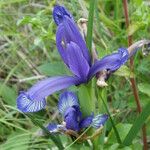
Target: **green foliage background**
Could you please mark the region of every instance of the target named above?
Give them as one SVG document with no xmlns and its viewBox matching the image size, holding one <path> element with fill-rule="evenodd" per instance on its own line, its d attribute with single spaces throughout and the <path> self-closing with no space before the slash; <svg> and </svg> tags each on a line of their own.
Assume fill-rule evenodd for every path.
<svg viewBox="0 0 150 150">
<path fill-rule="evenodd" d="M 52 10 L 56 0 L 0 0 L 0 149 L 5 150 L 49 149 L 56 147 L 49 137 L 46 138 L 38 136 L 39 127 L 35 126 L 30 119 L 19 112 L 16 108 L 16 98 L 19 91 L 27 89 L 37 82 L 38 79 L 30 80 L 30 77 L 34 78 L 35 77 L 41 78 L 44 76 L 51 76 L 70 73 L 62 62 L 56 48 L 55 41 L 55 37 L 56 27 L 52 18 Z M 93 39 L 100 58 L 105 55 L 117 50 L 120 47 L 127 47 L 127 35 L 133 35 L 133 40 L 137 41 L 141 39 L 150 39 L 150 2 L 145 0 L 129 0 L 129 12 L 131 23 L 128 29 L 126 31 L 122 2 L 121 0 L 97 0 L 95 11 L 94 24 L 94 35 Z M 117 71 L 108 81 L 109 86 L 107 88 L 107 98 L 110 112 L 115 114 L 114 120 L 117 128 L 122 139 L 124 139 L 132 124 L 135 120 L 137 116 L 136 110 L 136 106 L 130 85 L 129 77 L 134 75 L 136 77 L 141 103 L 143 107 L 150 102 L 150 56 L 144 57 L 140 50 L 134 57 L 135 66 L 134 73 L 130 72 L 129 68 L 124 66 Z M 58 93 L 48 97 L 48 104 L 47 109 L 33 115 L 40 123 L 46 124 L 52 121 L 60 122 L 62 118 L 58 115 L 57 108 L 57 103 Z M 75 18 L 76 22 L 80 17 L 88 18 L 89 4 L 89 0 L 60 0 L 58 2 L 68 8 Z M 119 149 L 110 121 L 107 122 L 108 141 L 103 148 L 112 150 Z M 139 132 L 132 145 L 122 149 L 141 149 L 141 134 Z M 72 141 L 65 136 L 61 135 L 60 138 L 62 140 L 64 145 L 69 145 Z M 150 142 L 150 117 L 147 121 L 147 128 L 148 138 Z M 80 145 L 75 144 L 68 149 L 84 149 Z M 85 143 L 84 148 L 86 149 L 90 149 Z"/>
</svg>

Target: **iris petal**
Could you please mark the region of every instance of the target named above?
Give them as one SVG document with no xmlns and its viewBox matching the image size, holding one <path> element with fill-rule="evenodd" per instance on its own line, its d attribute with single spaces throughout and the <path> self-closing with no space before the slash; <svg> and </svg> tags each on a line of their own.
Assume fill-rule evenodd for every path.
<svg viewBox="0 0 150 150">
<path fill-rule="evenodd" d="M 75 42 L 80 48 L 83 54 L 83 55 L 90 65 L 90 63 L 91 63 L 89 52 L 87 48 L 86 44 L 81 34 L 80 33 L 78 28 L 74 22 L 75 21 L 73 21 L 69 18 L 66 17 L 63 23 L 65 31 L 67 36 L 70 37 L 70 41 Z"/>
<path fill-rule="evenodd" d="M 102 125 L 103 127 L 108 118 L 108 115 L 106 114 L 98 114 L 100 115 L 95 116 L 92 121 L 92 125 L 91 123 L 92 127 L 97 128 L 101 127 Z"/>
<path fill-rule="evenodd" d="M 49 126 L 45 127 L 50 131 L 48 132 L 54 133 L 58 132 L 58 129 L 57 124 L 53 123 L 51 123 L 47 125 Z"/>
<path fill-rule="evenodd" d="M 58 26 L 56 36 L 56 43 L 58 50 L 61 55 L 64 61 L 64 54 L 62 54 L 64 49 L 65 51 L 66 49 L 66 44 L 71 42 L 71 41 L 75 43 L 79 46 L 81 50 L 80 51 L 83 55 L 89 64 L 91 64 L 90 59 L 89 51 L 88 50 L 86 46 L 86 44 L 79 31 L 74 21 L 68 17 L 64 16 L 63 22 Z"/>
<path fill-rule="evenodd" d="M 56 36 L 56 45 L 59 53 L 62 59 L 67 66 L 68 66 L 67 54 L 66 47 L 66 36 L 64 39 L 64 34 L 65 34 L 63 25 L 59 25 L 57 29 Z"/>
<path fill-rule="evenodd" d="M 59 112 L 63 115 L 67 109 L 68 108 L 74 106 L 78 106 L 79 108 L 79 105 L 77 97 L 73 92 L 65 91 L 67 92 L 62 93 L 59 98 L 58 108 Z"/>
<path fill-rule="evenodd" d="M 77 44 L 73 42 L 69 43 L 71 44 L 67 44 L 67 51 L 68 59 L 68 63 L 70 70 L 84 82 L 86 82 L 88 73 L 89 72 L 89 68 L 90 68 L 88 63 L 86 59 L 84 57 L 81 52 L 81 50 Z"/>
<path fill-rule="evenodd" d="M 62 24 L 62 22 L 64 18 L 64 16 L 66 16 L 72 19 L 74 18 L 72 16 L 66 8 L 62 6 L 56 5 L 54 8 L 53 13 L 53 17 L 56 24 L 59 25 L 61 22 Z"/>
<path fill-rule="evenodd" d="M 56 133 L 62 131 L 66 131 L 66 128 L 62 125 L 57 124 L 53 123 L 49 123 L 51 124 L 47 124 L 49 125 L 46 127 L 49 131 L 51 133 Z"/>
<path fill-rule="evenodd" d="M 45 98 L 44 98 L 40 100 L 33 101 L 31 100 L 29 95 L 27 93 L 23 92 L 20 92 L 22 93 L 18 96 L 17 101 L 17 108 L 23 112 L 25 113 L 28 112 L 34 112 L 35 110 L 38 111 L 45 107 L 46 106 L 46 102 Z"/>
<path fill-rule="evenodd" d="M 94 114 L 91 115 L 81 120 L 80 125 L 80 129 L 86 128 L 90 126 L 94 117 Z"/>
<path fill-rule="evenodd" d="M 18 109 L 19 109 L 23 112 L 35 112 L 45 108 L 46 103 L 45 98 L 46 97 L 57 91 L 67 88 L 70 86 L 74 85 L 79 84 L 79 82 L 77 78 L 69 76 L 56 76 L 58 77 L 53 77 L 45 79 L 41 81 L 40 81 L 32 87 L 26 92 L 20 94 L 17 99 L 17 105 Z"/>
<path fill-rule="evenodd" d="M 103 70 L 107 70 L 114 71 L 118 69 L 128 60 L 129 56 L 127 49 L 123 48 L 120 48 L 117 53 L 114 53 L 110 55 L 108 55 L 104 57 L 100 60 L 96 61 L 95 63 L 90 69 L 88 77 L 89 79 L 93 77 L 96 73 Z"/>
<path fill-rule="evenodd" d="M 65 123 L 66 121 L 66 128 L 71 130 L 78 131 L 79 131 L 79 119 L 78 112 L 77 111 L 79 110 L 74 109 L 76 108 L 70 107 L 65 111 L 64 118 Z"/>
</svg>

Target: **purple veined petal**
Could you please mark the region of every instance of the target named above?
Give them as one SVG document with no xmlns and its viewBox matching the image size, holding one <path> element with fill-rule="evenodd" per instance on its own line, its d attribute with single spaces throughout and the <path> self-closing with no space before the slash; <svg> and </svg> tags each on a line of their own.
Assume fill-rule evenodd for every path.
<svg viewBox="0 0 150 150">
<path fill-rule="evenodd" d="M 80 122 L 82 117 L 82 112 L 80 110 L 80 106 L 76 105 L 73 105 L 72 108 L 74 108 L 76 111 L 76 115 L 78 116 L 77 120 L 79 121 L 77 122 Z"/>
<path fill-rule="evenodd" d="M 73 92 L 67 91 L 63 93 L 62 93 L 59 98 L 58 107 L 59 112 L 63 115 L 64 115 L 65 111 L 70 107 L 74 106 L 74 105 L 79 107 L 79 105 L 77 97 Z"/>
<path fill-rule="evenodd" d="M 119 52 L 121 56 L 121 64 L 127 63 L 126 62 L 129 58 L 129 54 L 127 49 L 122 47 L 123 48 L 119 48 L 118 50 L 118 54 Z"/>
<path fill-rule="evenodd" d="M 56 45 L 59 53 L 62 59 L 67 66 L 68 66 L 67 56 L 66 45 L 67 42 L 65 41 L 68 39 L 64 38 L 65 33 L 64 26 L 62 24 L 58 26 L 56 34 Z"/>
<path fill-rule="evenodd" d="M 104 57 L 100 60 L 96 61 L 94 65 L 91 67 L 89 72 L 88 79 L 92 78 L 96 73 L 103 70 L 107 70 L 114 71 L 118 69 L 128 60 L 129 56 L 127 49 L 123 48 L 119 48 L 118 52 L 117 53 L 113 53 L 110 55 L 108 55 Z"/>
<path fill-rule="evenodd" d="M 66 17 L 65 18 L 62 24 L 64 25 L 65 35 L 67 38 L 71 43 L 71 41 L 76 43 L 80 48 L 83 54 L 83 55 L 89 64 L 90 66 L 91 64 L 91 60 L 89 52 L 86 45 L 85 41 L 80 33 L 78 28 L 74 22 L 74 20 L 73 22 L 70 18 Z"/>
<path fill-rule="evenodd" d="M 80 117 L 79 119 L 80 116 L 77 115 L 79 114 L 78 110 L 74 109 L 76 108 L 70 107 L 65 111 L 64 118 L 64 120 L 66 124 L 66 128 L 71 130 L 78 131 L 79 131 L 79 121 Z"/>
<path fill-rule="evenodd" d="M 18 109 L 25 113 L 30 112 L 36 112 L 40 110 L 45 108 L 46 104 L 46 102 L 45 97 L 46 97 L 57 91 L 70 87 L 70 86 L 79 84 L 79 80 L 77 78 L 69 76 L 59 76 L 55 77 L 52 77 L 42 80 L 37 83 L 26 92 L 23 92 L 18 96 L 17 101 L 17 105 Z"/>
<path fill-rule="evenodd" d="M 73 17 L 72 16 L 66 8 L 62 6 L 56 5 L 53 10 L 53 18 L 56 24 L 57 25 L 61 24 L 63 22 L 64 16 L 66 16 L 72 19 L 73 21 Z"/>
<path fill-rule="evenodd" d="M 65 57 L 65 52 L 67 43 L 70 43 L 71 41 L 76 43 L 80 48 L 82 53 L 83 53 L 83 55 L 89 64 L 91 64 L 91 62 L 89 52 L 86 46 L 86 44 L 79 31 L 76 25 L 73 20 L 67 17 L 64 17 L 64 19 L 62 23 L 58 26 L 56 34 L 56 44 L 59 52 L 62 58 L 67 65 L 67 61 Z"/>
<path fill-rule="evenodd" d="M 17 99 L 17 108 L 20 110 L 25 113 L 29 112 L 33 112 L 34 110 L 38 111 L 42 109 L 40 108 L 45 108 L 46 104 L 46 101 L 44 97 L 43 99 L 39 101 L 40 100 L 34 101 L 32 101 L 30 97 L 27 93 L 23 92 L 21 92 Z"/>
<path fill-rule="evenodd" d="M 79 123 L 80 129 L 86 128 L 90 126 L 94 117 L 94 116 L 93 112 L 90 116 L 86 117 L 80 121 L 80 125 Z"/>
<path fill-rule="evenodd" d="M 63 132 L 67 130 L 64 126 L 65 125 L 61 125 L 53 123 L 49 123 L 47 127 L 46 127 L 49 131 L 50 133 L 54 133 Z"/>
<path fill-rule="evenodd" d="M 106 114 L 100 114 L 96 116 L 95 116 L 92 121 L 92 125 L 91 123 L 92 127 L 93 127 L 97 129 L 98 128 L 102 126 L 104 126 L 104 125 L 108 118 L 108 115 Z"/>
<path fill-rule="evenodd" d="M 84 82 L 88 81 L 87 80 L 87 76 L 89 72 L 89 70 L 90 68 L 88 63 L 87 60 L 86 60 L 81 52 L 80 48 L 79 47 L 76 43 L 72 42 L 69 43 L 71 44 L 67 44 L 67 54 L 68 64 L 71 71 Z"/>
</svg>

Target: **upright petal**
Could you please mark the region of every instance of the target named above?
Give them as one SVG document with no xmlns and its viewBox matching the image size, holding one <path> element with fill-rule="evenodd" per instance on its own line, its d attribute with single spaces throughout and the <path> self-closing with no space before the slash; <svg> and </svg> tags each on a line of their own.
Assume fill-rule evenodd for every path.
<svg viewBox="0 0 150 150">
<path fill-rule="evenodd" d="M 65 18 L 62 24 L 64 25 L 64 29 L 66 34 L 65 35 L 69 40 L 70 41 L 74 42 L 80 47 L 81 51 L 83 54 L 83 55 L 89 64 L 91 64 L 91 62 L 90 55 L 85 42 L 81 34 L 80 33 L 78 28 L 74 22 L 75 21 L 73 21 L 69 18 L 65 17 Z"/>
<path fill-rule="evenodd" d="M 92 125 L 91 123 L 92 127 L 97 128 L 101 127 L 102 125 L 103 127 L 108 118 L 108 115 L 106 114 L 98 114 L 100 115 L 95 116 L 92 121 Z"/>
<path fill-rule="evenodd" d="M 64 115 L 65 111 L 70 107 L 74 106 L 78 106 L 79 108 L 79 105 L 77 97 L 73 92 L 67 91 L 63 93 L 62 93 L 59 98 L 58 109 L 61 114 Z"/>
<path fill-rule="evenodd" d="M 63 50 L 67 49 L 66 48 L 66 44 L 72 41 L 73 42 L 75 42 L 80 48 L 83 55 L 90 65 L 91 65 L 89 52 L 86 46 L 86 44 L 79 31 L 78 28 L 75 23 L 71 16 L 67 15 L 70 13 L 67 13 L 63 10 L 67 10 L 64 7 L 60 6 L 59 7 L 55 7 L 53 13 L 54 19 L 56 23 L 57 24 L 58 24 L 57 32 L 56 37 L 56 41 L 57 47 L 61 55 L 63 60 L 64 60 L 64 54 L 62 54 Z M 65 60 L 64 62 L 66 63 Z"/>
<path fill-rule="evenodd" d="M 65 64 L 68 66 L 67 55 L 66 47 L 67 43 L 67 36 L 65 36 L 65 32 L 64 27 L 62 24 L 58 26 L 56 34 L 56 45 L 59 53 Z"/>
<path fill-rule="evenodd" d="M 73 107 L 69 107 L 65 112 L 64 116 L 64 120 L 66 124 L 66 128 L 71 130 L 78 131 L 79 131 L 79 122 L 80 116 L 78 116 L 79 112 L 78 113 L 79 109 L 77 110 Z"/>
<path fill-rule="evenodd" d="M 118 69 L 127 61 L 129 57 L 127 49 L 124 48 L 120 48 L 117 53 L 114 53 L 110 55 L 105 56 L 105 57 L 100 60 L 96 61 L 95 63 L 90 69 L 88 77 L 89 79 L 93 77 L 96 73 L 103 70 L 107 70 L 114 71 Z"/>
<path fill-rule="evenodd" d="M 46 102 L 45 97 L 46 97 L 57 91 L 67 88 L 70 86 L 74 85 L 79 84 L 79 80 L 77 78 L 69 76 L 60 76 L 56 77 L 53 77 L 42 80 L 37 83 L 26 92 L 21 93 L 18 97 L 17 100 L 17 105 L 18 109 L 25 113 L 28 112 L 35 112 L 45 108 L 46 104 Z"/>
<path fill-rule="evenodd" d="M 64 18 L 64 16 L 66 16 L 72 19 L 73 21 L 73 17 L 72 16 L 66 8 L 62 6 L 56 5 L 53 10 L 53 16 L 54 20 L 57 25 L 61 24 Z"/>
<path fill-rule="evenodd" d="M 89 72 L 89 68 L 90 68 L 88 63 L 86 59 L 83 56 L 79 47 L 76 43 L 72 42 L 69 44 L 67 44 L 67 52 L 68 64 L 71 71 L 84 82 L 88 81 L 87 80 L 87 76 Z"/>
</svg>

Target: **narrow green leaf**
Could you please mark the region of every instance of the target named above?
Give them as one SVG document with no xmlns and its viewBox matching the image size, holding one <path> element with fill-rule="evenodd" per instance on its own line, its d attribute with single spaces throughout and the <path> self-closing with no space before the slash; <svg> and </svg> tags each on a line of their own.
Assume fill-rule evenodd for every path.
<svg viewBox="0 0 150 150">
<path fill-rule="evenodd" d="M 121 144 L 122 142 L 119 134 L 114 122 L 108 108 L 102 96 L 100 96 L 104 105 L 105 108 L 109 116 L 110 121 L 112 125 L 116 138 L 118 143 Z"/>
<path fill-rule="evenodd" d="M 80 101 L 81 110 L 83 115 L 86 116 L 91 114 L 91 112 L 94 112 L 94 99 L 91 92 L 92 92 L 91 85 L 91 83 L 84 85 L 80 85 L 80 87 L 78 89 L 79 103 Z"/>
<path fill-rule="evenodd" d="M 142 27 L 144 27 L 144 23 L 140 22 L 136 22 L 136 23 L 129 25 L 128 30 L 127 28 L 127 32 L 128 36 L 131 36 L 132 35 Z"/>
<path fill-rule="evenodd" d="M 0 87 L 1 91 L 0 92 L 0 96 L 3 97 L 3 101 L 8 104 L 12 106 L 15 106 L 16 104 L 16 99 L 17 95 L 15 90 L 13 89 L 15 88 L 10 87 L 5 84 L 2 84 L 0 81 Z"/>
<path fill-rule="evenodd" d="M 43 74 L 48 76 L 52 76 L 63 75 L 68 74 L 69 71 L 68 70 L 62 62 L 46 62 L 41 65 L 37 67 L 39 68 L 36 68 Z"/>
<path fill-rule="evenodd" d="M 120 123 L 116 125 L 116 127 L 119 133 L 119 135 L 122 141 L 123 141 L 128 133 L 132 126 L 132 124 L 122 123 Z M 109 133 L 108 139 L 109 138 L 108 142 L 110 143 L 108 144 L 112 144 L 116 142 L 116 138 L 114 132 L 114 130 L 110 130 L 112 131 Z"/>
<path fill-rule="evenodd" d="M 0 6 L 5 5 L 9 5 L 13 3 L 19 3 L 27 0 L 10 0 L 4 1 L 6 0 L 1 0 L 0 2 Z"/>
<path fill-rule="evenodd" d="M 54 143 L 55 143 L 57 147 L 61 150 L 63 149 L 63 146 L 57 134 L 57 138 L 56 136 L 51 134 L 47 129 L 47 128 L 44 127 L 40 122 L 35 119 L 33 115 L 29 114 L 26 114 L 26 116 L 28 116 L 36 126 L 39 126 L 48 136 L 49 134 L 49 136 Z"/>
<path fill-rule="evenodd" d="M 143 93 L 148 95 L 149 97 L 150 95 L 150 84 L 146 83 L 142 83 L 138 84 L 138 87 L 139 91 Z"/>
<path fill-rule="evenodd" d="M 114 74 L 114 75 L 126 77 L 131 77 L 129 78 L 134 77 L 133 71 L 132 73 L 131 71 L 127 66 L 123 65 L 120 69 L 119 67 L 119 71 L 118 69 Z"/>
<path fill-rule="evenodd" d="M 90 52 L 91 52 L 92 46 L 92 36 L 93 28 L 94 14 L 94 9 L 96 0 L 91 0 L 90 3 L 90 8 L 88 18 L 88 23 L 87 36 L 86 40 L 87 46 Z"/>
<path fill-rule="evenodd" d="M 125 138 L 123 142 L 123 144 L 127 146 L 131 145 L 133 140 L 136 136 L 143 125 L 148 117 L 150 116 L 150 108 L 149 110 L 150 106 L 150 101 L 143 110 L 141 114 L 139 116 L 134 123 L 132 127 Z"/>
<path fill-rule="evenodd" d="M 117 25 L 114 21 L 110 19 L 104 14 L 100 13 L 99 15 L 100 19 L 105 25 L 107 28 L 116 33 L 117 33 L 121 32 L 121 28 L 120 30 L 119 26 L 117 26 Z"/>
</svg>

